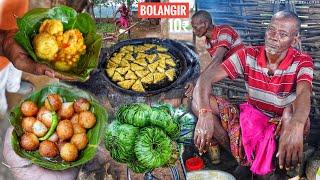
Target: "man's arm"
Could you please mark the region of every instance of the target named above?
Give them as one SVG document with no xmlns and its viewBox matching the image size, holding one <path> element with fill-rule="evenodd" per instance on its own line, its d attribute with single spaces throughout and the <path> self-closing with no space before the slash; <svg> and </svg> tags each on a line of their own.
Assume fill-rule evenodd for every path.
<svg viewBox="0 0 320 180">
<path fill-rule="evenodd" d="M 219 47 L 215 53 L 213 57 L 213 62 L 203 71 L 198 80 L 195 88 L 193 92 L 193 106 L 196 108 L 192 110 L 200 111 L 201 109 L 205 109 L 209 110 L 205 113 L 195 112 L 195 114 L 198 114 L 198 120 L 195 131 L 194 136 L 194 143 L 198 148 L 201 155 L 204 151 L 206 145 L 209 145 L 213 136 L 215 127 L 217 124 L 217 119 L 210 110 L 211 110 L 209 99 L 211 92 L 211 88 L 212 84 L 228 76 L 227 74 L 220 64 L 221 64 L 225 53 L 227 49 L 223 47 Z"/>
<path fill-rule="evenodd" d="M 208 109 L 210 108 L 209 103 L 209 95 L 211 94 L 212 84 L 221 80 L 227 77 L 228 75 L 225 71 L 220 65 L 222 63 L 223 59 L 224 56 L 227 51 L 228 50 L 224 47 L 219 47 L 216 51 L 212 58 L 212 62 L 209 65 L 201 74 L 196 84 L 194 91 L 194 98 L 199 107 L 199 109 L 204 108 Z"/>
<path fill-rule="evenodd" d="M 296 100 L 293 103 L 293 112 L 292 117 L 289 122 L 284 122 L 283 128 L 283 132 L 280 137 L 279 144 L 279 164 L 280 168 L 286 167 L 287 169 L 298 164 L 302 163 L 303 153 L 303 131 L 310 112 L 310 108 L 311 104 L 310 100 L 311 96 L 311 86 L 309 82 L 305 81 L 301 81 L 297 83 L 296 95 L 297 94 Z"/>
</svg>

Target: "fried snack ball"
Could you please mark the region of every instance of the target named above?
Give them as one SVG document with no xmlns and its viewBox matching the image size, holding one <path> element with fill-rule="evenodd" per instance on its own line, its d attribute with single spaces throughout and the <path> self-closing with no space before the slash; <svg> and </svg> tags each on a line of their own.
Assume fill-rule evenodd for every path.
<svg viewBox="0 0 320 180">
<path fill-rule="evenodd" d="M 37 120 L 36 120 L 33 125 L 32 128 L 33 132 L 37 137 L 41 137 L 45 135 L 47 133 L 48 129 L 41 121 Z"/>
<path fill-rule="evenodd" d="M 64 144 L 61 148 L 60 153 L 61 158 L 65 161 L 70 162 L 76 160 L 78 156 L 78 150 L 76 146 L 74 144 L 70 143 L 68 143 Z"/>
<path fill-rule="evenodd" d="M 56 68 L 61 71 L 69 71 L 73 66 L 68 64 L 68 62 L 62 61 L 56 61 L 54 64 L 55 68 Z"/>
<path fill-rule="evenodd" d="M 58 142 L 59 138 L 56 132 L 54 133 L 50 136 L 48 140 L 52 142 Z"/>
<path fill-rule="evenodd" d="M 78 124 L 79 122 L 79 115 L 78 114 L 74 114 L 71 119 L 72 124 Z"/>
<path fill-rule="evenodd" d="M 61 21 L 60 20 L 50 19 L 46 19 L 41 25 L 39 29 L 39 32 L 42 33 L 44 32 L 49 34 L 51 35 L 55 35 L 62 34 L 63 32 L 63 25 Z"/>
<path fill-rule="evenodd" d="M 57 127 L 56 131 L 58 136 L 60 140 L 64 140 L 69 139 L 73 136 L 74 133 L 72 124 L 70 120 L 64 120 L 60 121 Z"/>
<path fill-rule="evenodd" d="M 36 104 L 32 101 L 26 101 L 21 104 L 21 108 L 20 108 L 23 115 L 26 116 L 33 116 L 37 114 L 38 110 L 38 108 Z"/>
<path fill-rule="evenodd" d="M 28 133 L 28 132 L 26 133 L 21 137 L 20 142 L 20 146 L 24 149 L 29 151 L 36 150 L 39 146 L 39 141 L 36 135 L 32 133 Z"/>
<path fill-rule="evenodd" d="M 73 137 L 72 137 L 70 142 L 76 146 L 78 150 L 81 150 L 85 148 L 88 142 L 88 137 L 87 139 L 86 133 L 81 133 L 79 134 L 74 134 Z"/>
<path fill-rule="evenodd" d="M 51 158 L 56 156 L 60 153 L 59 152 L 57 145 L 53 142 L 46 140 L 40 143 L 39 152 L 41 156 L 46 157 L 51 157 Z"/>
<path fill-rule="evenodd" d="M 76 100 L 73 106 L 74 106 L 74 108 L 75 112 L 80 113 L 78 112 L 88 111 L 90 108 L 90 104 L 88 100 L 84 98 L 80 98 Z"/>
<path fill-rule="evenodd" d="M 88 111 L 83 111 L 85 112 L 81 112 L 79 115 L 79 124 L 83 127 L 87 129 L 91 128 L 95 125 L 96 121 L 96 117 L 95 116 L 92 112 Z"/>
<path fill-rule="evenodd" d="M 40 33 L 35 36 L 33 40 L 33 46 L 35 50 L 36 55 L 41 58 L 45 60 L 51 61 L 55 59 L 57 55 L 57 53 L 59 49 L 58 44 L 54 36 L 51 35 L 47 33 Z"/>
<path fill-rule="evenodd" d="M 61 108 L 63 101 L 60 95 L 56 94 L 49 94 L 45 100 L 45 106 L 48 110 L 52 111 L 56 111 Z"/>
<path fill-rule="evenodd" d="M 37 120 L 41 121 L 44 125 L 45 124 L 46 127 L 50 128 L 51 126 L 52 119 L 52 115 L 51 111 L 50 111 L 45 107 L 41 107 L 37 115 Z"/>
<path fill-rule="evenodd" d="M 33 132 L 33 128 L 32 130 L 33 125 L 36 121 L 36 118 L 32 117 L 24 117 L 22 120 L 22 127 L 25 132 L 31 132 L 29 133 Z"/>
<path fill-rule="evenodd" d="M 73 128 L 74 134 L 85 133 L 86 133 L 86 129 L 79 124 L 73 124 Z"/>
<path fill-rule="evenodd" d="M 59 117 L 62 119 L 70 119 L 73 115 L 74 113 L 73 102 L 66 102 L 65 104 L 64 102 L 58 112 Z"/>
<path fill-rule="evenodd" d="M 57 144 L 58 148 L 59 148 L 59 152 L 61 152 L 62 147 L 67 143 L 69 143 L 67 141 L 63 141 L 59 140 Z"/>
<path fill-rule="evenodd" d="M 82 53 L 85 51 L 86 47 L 84 44 L 84 39 L 81 32 L 77 29 L 72 29 L 63 33 L 62 48 L 59 52 L 59 54 L 73 55 L 78 53 L 76 52 Z"/>
</svg>

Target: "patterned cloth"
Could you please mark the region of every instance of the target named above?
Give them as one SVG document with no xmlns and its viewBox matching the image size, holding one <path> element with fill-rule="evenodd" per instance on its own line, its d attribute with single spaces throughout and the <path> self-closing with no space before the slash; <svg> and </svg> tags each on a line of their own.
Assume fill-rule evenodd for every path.
<svg viewBox="0 0 320 180">
<path fill-rule="evenodd" d="M 234 53 L 240 49 L 244 48 L 244 45 L 240 37 L 236 31 L 230 26 L 226 25 L 215 25 L 214 28 L 211 33 L 211 39 L 206 38 L 207 50 L 212 57 L 216 51 L 218 47 L 224 47 L 228 49 L 228 51 L 225 55 L 224 59 L 228 58 L 229 57 Z"/>
<path fill-rule="evenodd" d="M 239 118 L 239 111 L 237 106 L 231 104 L 227 101 L 224 99 L 220 97 L 213 97 L 216 99 L 218 106 L 221 123 L 224 129 L 228 134 L 230 143 L 230 150 L 233 156 L 236 160 L 236 161 L 242 165 L 247 166 L 249 165 L 244 156 L 244 153 L 242 145 L 241 134 Z"/>
<path fill-rule="evenodd" d="M 241 135 L 240 118 L 239 107 L 230 103 L 226 100 L 224 98 L 215 96 L 211 96 L 210 98 L 216 100 L 217 102 L 219 113 L 219 117 L 222 125 L 224 129 L 227 133 L 229 137 L 230 147 L 230 150 L 233 156 L 240 165 L 245 166 L 250 166 L 249 162 L 246 158 Z M 269 122 L 275 124 L 277 129 L 274 133 L 278 132 L 278 129 L 280 132 L 281 127 L 281 123 L 277 123 L 280 121 L 280 117 L 278 116 L 270 119 Z M 310 131 L 310 120 L 308 119 L 305 125 L 304 130 L 304 141 L 308 135 Z M 279 135 L 279 134 L 275 134 L 278 139 Z M 226 146 L 224 147 L 229 146 L 229 145 L 224 145 Z"/>
<path fill-rule="evenodd" d="M 272 76 L 268 75 L 267 63 L 264 46 L 258 47 L 249 47 L 238 51 L 223 62 L 222 66 L 231 79 L 236 79 L 239 75 L 243 75 L 248 93 L 248 102 L 261 111 L 270 117 L 281 116 L 284 109 L 296 99 L 296 88 L 298 82 L 304 81 L 312 85 L 313 73 L 313 62 L 311 57 L 298 51 L 293 48 L 289 48 L 286 56 L 279 65 Z"/>
</svg>

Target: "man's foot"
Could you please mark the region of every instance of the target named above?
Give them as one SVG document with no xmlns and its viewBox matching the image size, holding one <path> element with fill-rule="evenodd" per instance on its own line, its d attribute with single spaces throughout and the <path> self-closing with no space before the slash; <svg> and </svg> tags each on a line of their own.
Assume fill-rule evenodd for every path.
<svg viewBox="0 0 320 180">
<path fill-rule="evenodd" d="M 20 84 L 20 88 L 16 93 L 24 95 L 29 94 L 35 89 L 34 85 L 31 83 L 27 81 L 22 80 Z"/>
</svg>

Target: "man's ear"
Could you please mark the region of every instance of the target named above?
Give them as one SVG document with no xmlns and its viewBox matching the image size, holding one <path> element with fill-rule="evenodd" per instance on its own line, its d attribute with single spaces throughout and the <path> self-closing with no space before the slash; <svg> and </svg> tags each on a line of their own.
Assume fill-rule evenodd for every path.
<svg viewBox="0 0 320 180">
<path fill-rule="evenodd" d="M 208 29 L 209 25 L 209 22 L 205 21 L 204 24 L 205 24 L 205 28 Z"/>
<path fill-rule="evenodd" d="M 291 44 L 291 46 L 296 48 L 300 50 L 301 48 L 301 37 L 299 33 L 295 36 L 294 37 L 294 38 Z"/>
</svg>

